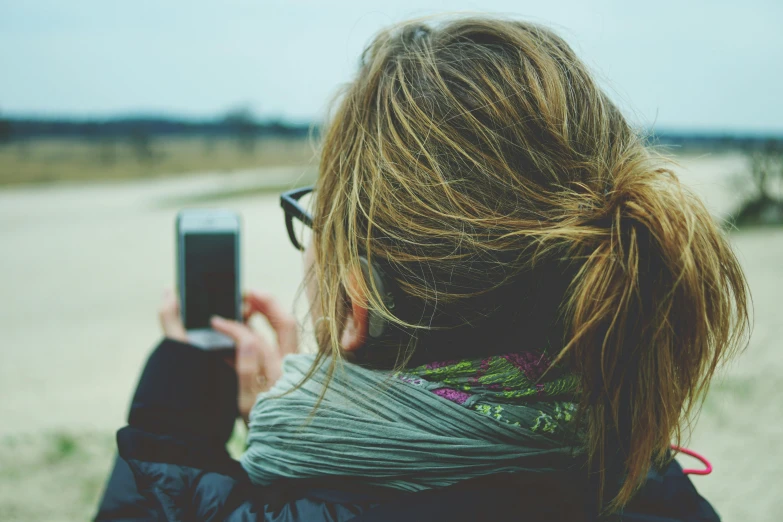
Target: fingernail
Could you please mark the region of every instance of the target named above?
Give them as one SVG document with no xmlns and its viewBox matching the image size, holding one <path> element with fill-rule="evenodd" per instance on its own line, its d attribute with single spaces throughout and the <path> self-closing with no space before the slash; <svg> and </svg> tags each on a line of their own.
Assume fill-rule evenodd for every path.
<svg viewBox="0 0 783 522">
<path fill-rule="evenodd" d="M 221 316 L 214 315 L 210 317 L 211 322 L 219 322 L 223 321 L 223 318 L 219 317 Z"/>
</svg>

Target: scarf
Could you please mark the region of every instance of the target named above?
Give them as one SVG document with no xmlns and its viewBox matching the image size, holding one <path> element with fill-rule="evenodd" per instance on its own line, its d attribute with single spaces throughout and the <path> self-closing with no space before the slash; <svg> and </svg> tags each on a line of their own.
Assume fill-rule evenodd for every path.
<svg viewBox="0 0 783 522">
<path fill-rule="evenodd" d="M 582 451 L 573 421 L 576 380 L 572 375 L 555 375 L 551 380 L 537 383 L 548 363 L 544 355 L 528 353 L 497 356 L 482 359 L 434 363 L 395 373 L 369 369 L 346 362 L 339 362 L 318 408 L 313 412 L 327 378 L 329 362 L 327 358 L 299 388 L 293 391 L 314 364 L 313 354 L 290 354 L 284 359 L 282 376 L 268 392 L 260 394 L 250 414 L 248 446 L 240 461 L 253 483 L 266 486 L 279 479 L 337 476 L 363 477 L 368 484 L 413 491 L 446 486 L 470 478 L 496 473 L 528 471 L 543 472 L 568 470 Z"/>
</svg>

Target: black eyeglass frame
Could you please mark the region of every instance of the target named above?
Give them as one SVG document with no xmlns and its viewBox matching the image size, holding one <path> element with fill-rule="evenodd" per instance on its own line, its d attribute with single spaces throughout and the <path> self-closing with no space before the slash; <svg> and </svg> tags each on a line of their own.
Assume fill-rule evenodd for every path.
<svg viewBox="0 0 783 522">
<path fill-rule="evenodd" d="M 307 186 L 287 191 L 281 194 L 280 199 L 280 203 L 285 214 L 286 226 L 291 242 L 297 250 L 304 251 L 306 245 L 301 245 L 298 240 L 295 233 L 293 220 L 298 219 L 306 226 L 312 229 L 313 225 L 313 218 L 308 210 L 299 204 L 299 200 L 306 195 L 314 191 L 315 186 Z"/>
</svg>

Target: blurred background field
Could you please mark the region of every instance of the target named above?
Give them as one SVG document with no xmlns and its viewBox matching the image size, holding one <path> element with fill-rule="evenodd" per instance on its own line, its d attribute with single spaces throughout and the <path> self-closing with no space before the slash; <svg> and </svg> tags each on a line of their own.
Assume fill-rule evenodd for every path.
<svg viewBox="0 0 783 522">
<path fill-rule="evenodd" d="M 183 207 L 228 207 L 243 214 L 243 287 L 267 290 L 301 314 L 299 253 L 290 247 L 279 204 L 279 192 L 316 179 L 318 135 L 330 97 L 352 75 L 361 47 L 380 26 L 443 9 L 493 10 L 554 25 L 598 73 L 612 95 L 655 145 L 674 156 L 681 181 L 694 189 L 727 231 L 746 272 L 753 296 L 754 328 L 748 349 L 715 380 L 688 445 L 713 461 L 715 472 L 692 481 L 727 521 L 774 522 L 783 510 L 781 470 L 783 342 L 783 131 L 783 104 L 779 101 L 780 69 L 769 66 L 783 59 L 783 37 L 777 27 L 783 16 L 781 3 L 759 0 L 698 6 L 667 1 L 642 8 L 609 2 L 456 2 L 424 11 L 421 2 L 273 2 L 264 5 L 238 1 L 199 9 L 183 2 L 137 5 L 82 0 L 78 7 L 42 0 L 0 5 L 0 250 L 0 464 L 0 520 L 86 520 L 93 515 L 114 456 L 114 432 L 123 425 L 130 394 L 146 357 L 161 336 L 155 312 L 163 289 L 174 283 L 174 216 Z M 242 429 L 237 430 L 230 449 L 236 456 L 242 451 Z"/>
</svg>

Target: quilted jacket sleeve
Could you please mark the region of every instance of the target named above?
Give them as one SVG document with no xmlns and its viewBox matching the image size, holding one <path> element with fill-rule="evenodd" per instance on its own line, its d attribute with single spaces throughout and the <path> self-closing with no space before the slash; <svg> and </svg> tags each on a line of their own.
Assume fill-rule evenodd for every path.
<svg viewBox="0 0 783 522">
<path fill-rule="evenodd" d="M 131 403 L 127 426 L 117 432 L 118 455 L 98 510 L 95 520 L 135 520 L 148 519 L 151 507 L 148 499 L 141 492 L 131 465 L 135 461 L 183 465 L 240 478 L 245 474 L 240 465 L 228 455 L 225 446 L 232 432 L 237 415 L 237 384 L 235 371 L 214 354 L 184 343 L 164 338 L 150 355 L 142 373 Z"/>
</svg>

